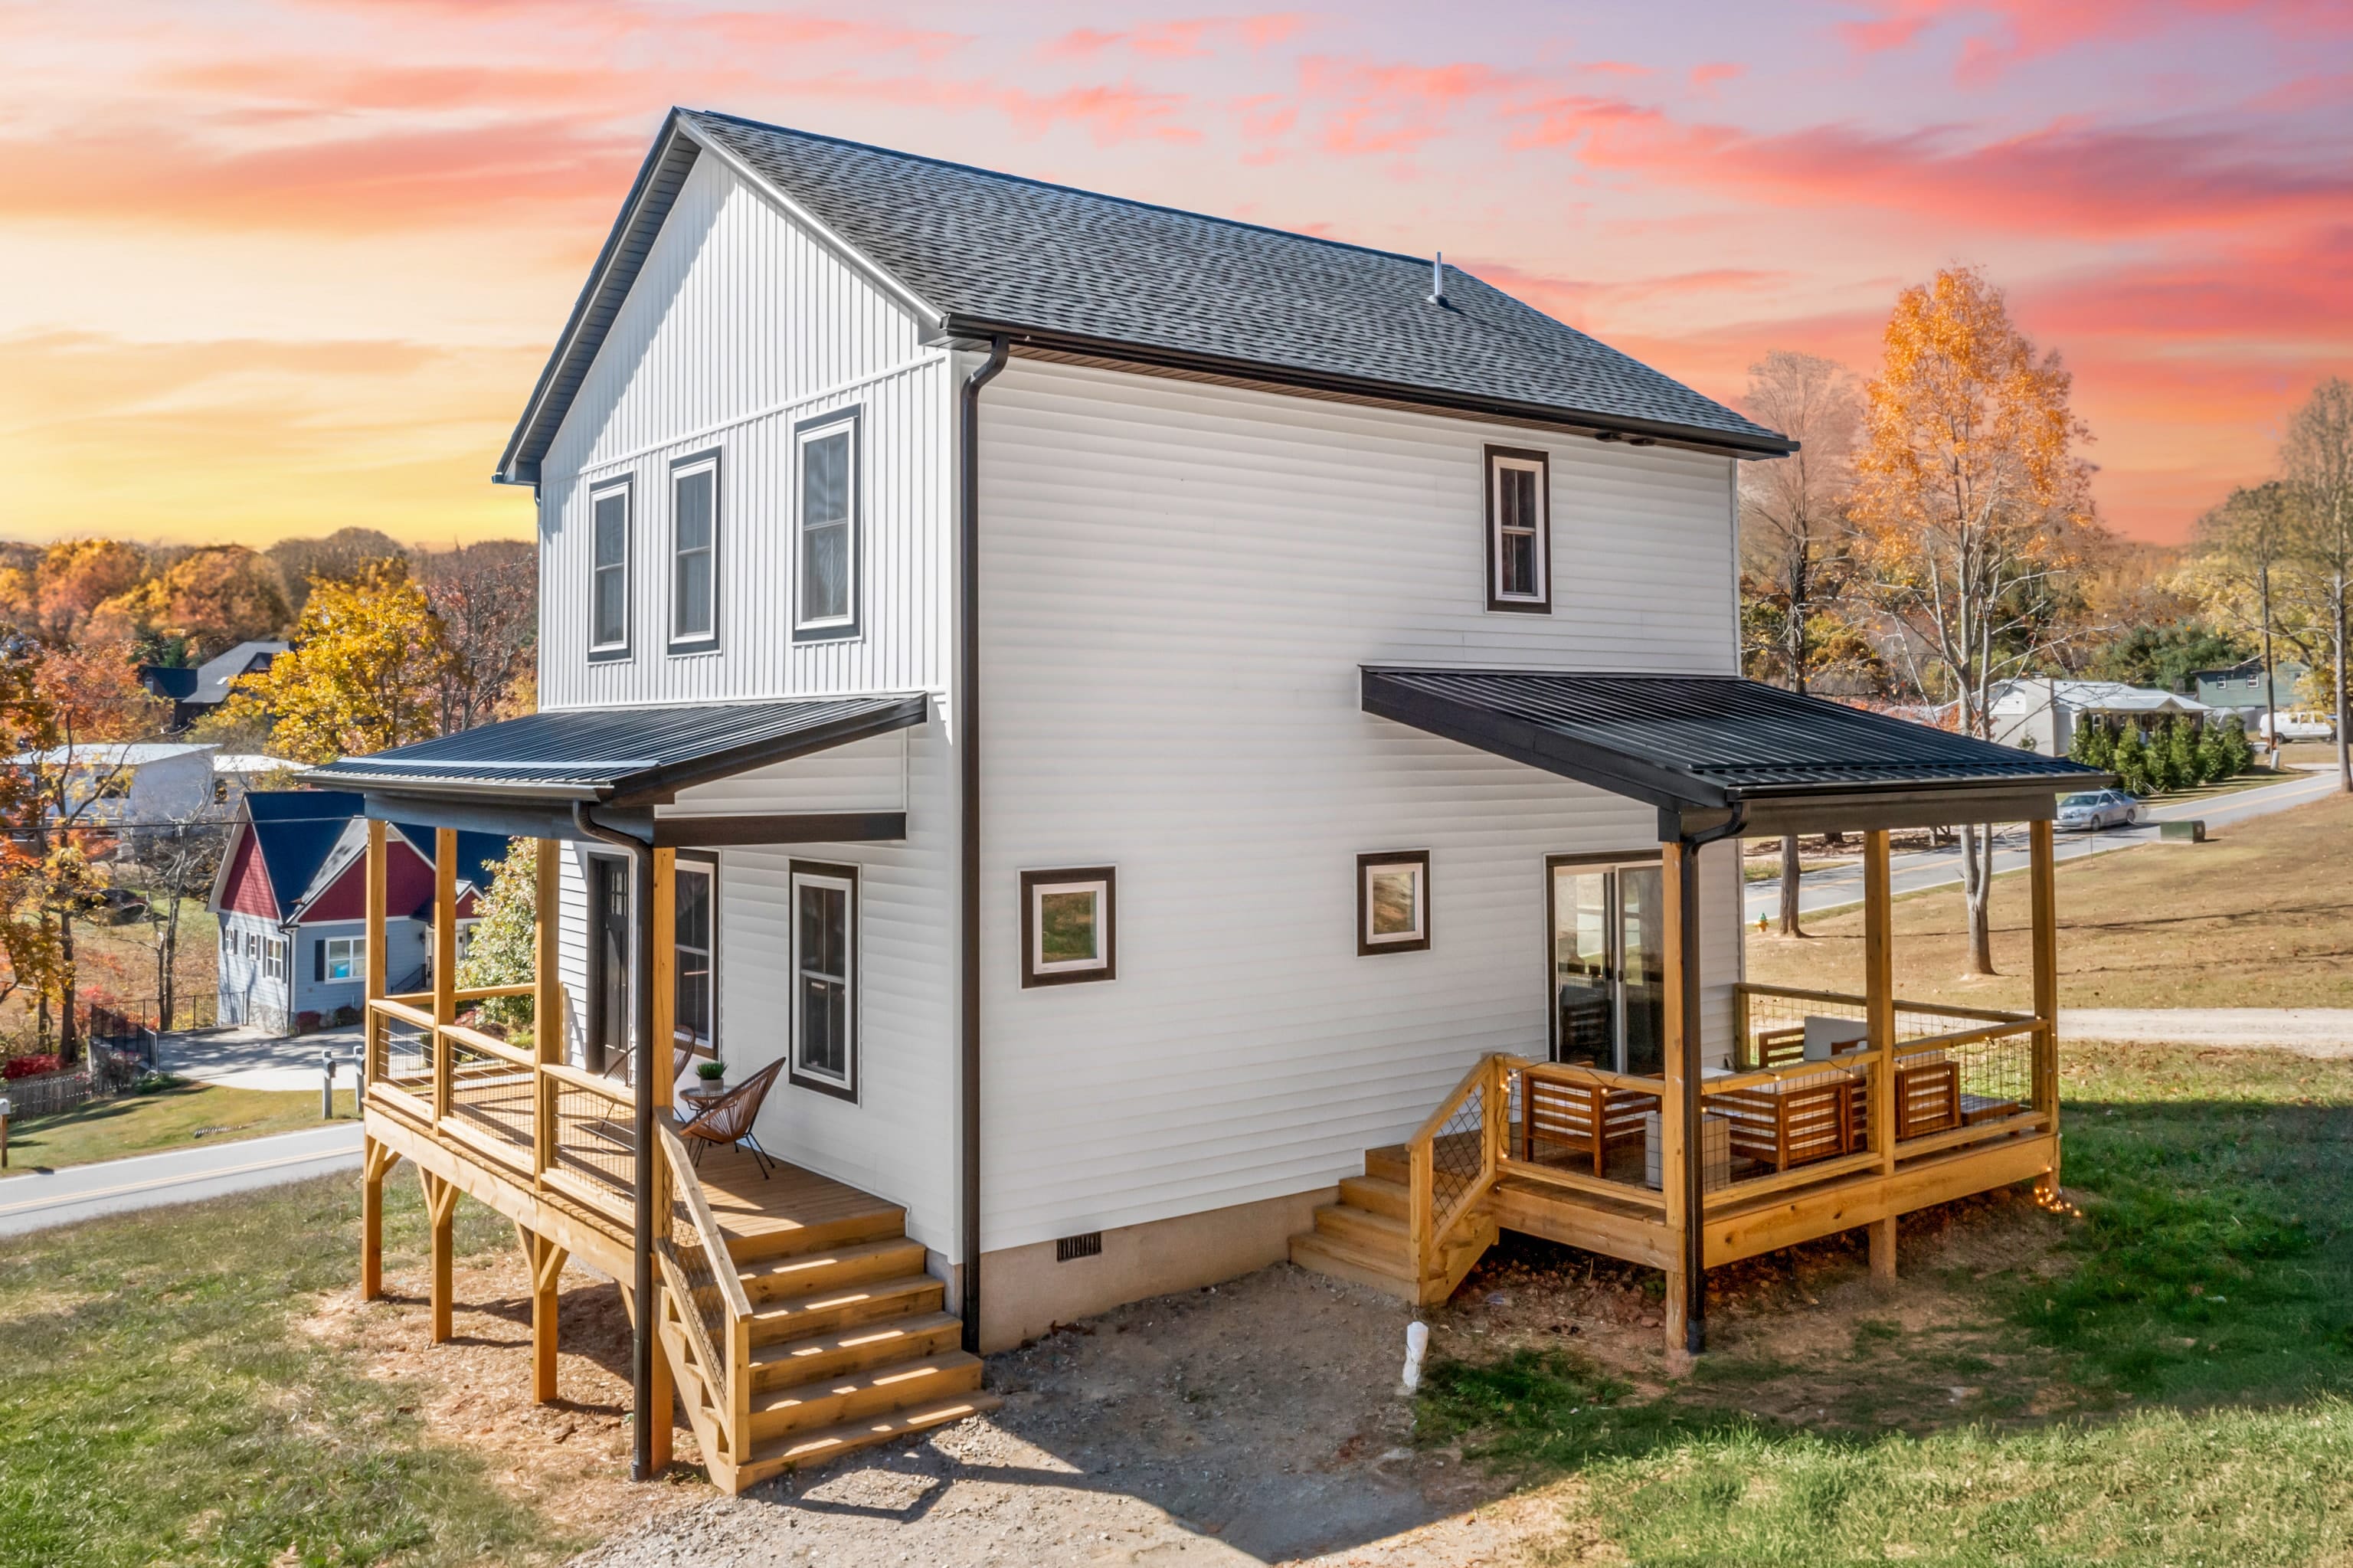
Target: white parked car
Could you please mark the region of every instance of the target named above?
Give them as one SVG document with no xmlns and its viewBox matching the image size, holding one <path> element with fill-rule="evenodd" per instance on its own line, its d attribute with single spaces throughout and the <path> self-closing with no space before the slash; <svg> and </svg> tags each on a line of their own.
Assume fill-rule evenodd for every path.
<svg viewBox="0 0 2353 1568">
<path fill-rule="evenodd" d="M 2135 824 L 2140 821 L 2144 804 L 2136 797 L 2116 789 L 2069 794 L 2058 801 L 2056 824 L 2059 829 L 2091 832 Z"/>
<path fill-rule="evenodd" d="M 2312 710 L 2282 710 L 2276 714 L 2279 738 L 2284 741 L 2308 740 L 2328 740 L 2334 737 L 2333 718 L 2325 713 Z M 2256 718 L 2255 732 L 2259 738 L 2267 738 L 2269 735 L 2268 720 L 2272 715 L 2261 715 Z"/>
</svg>

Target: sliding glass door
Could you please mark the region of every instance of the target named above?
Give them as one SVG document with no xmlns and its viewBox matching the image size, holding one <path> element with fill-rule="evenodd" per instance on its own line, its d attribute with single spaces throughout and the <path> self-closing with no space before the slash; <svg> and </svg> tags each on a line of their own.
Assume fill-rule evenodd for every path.
<svg viewBox="0 0 2353 1568">
<path fill-rule="evenodd" d="M 1661 869 L 1657 862 L 1612 864 L 1567 861 L 1550 864 L 1552 1059 L 1639 1074 L 1660 1074 L 1663 1064 L 1663 891 Z"/>
</svg>

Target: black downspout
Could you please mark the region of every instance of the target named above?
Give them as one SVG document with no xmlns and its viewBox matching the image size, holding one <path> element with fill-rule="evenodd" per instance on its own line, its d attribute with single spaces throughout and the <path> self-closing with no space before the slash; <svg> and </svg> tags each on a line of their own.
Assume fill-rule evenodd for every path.
<svg viewBox="0 0 2353 1568">
<path fill-rule="evenodd" d="M 966 376 L 960 391 L 959 572 L 961 602 L 960 666 L 955 711 L 960 769 L 960 977 L 961 1311 L 965 1351 L 980 1351 L 981 1177 L 980 757 L 979 743 L 979 492 L 978 450 L 980 390 L 1004 368 L 1009 349 L 1007 337 L 993 337 L 987 359 Z"/>
<path fill-rule="evenodd" d="M 573 823 L 583 835 L 625 849 L 631 857 L 633 872 L 633 945 L 631 999 L 635 1139 L 633 1272 L 631 1479 L 640 1481 L 652 1479 L 652 1423 L 670 1420 L 670 1412 L 652 1410 L 655 1346 L 652 1252 L 654 1219 L 654 1065 L 660 1058 L 651 1048 L 655 934 L 651 922 L 654 901 L 654 857 L 651 844 L 594 821 L 586 802 L 575 801 L 572 808 Z"/>
<path fill-rule="evenodd" d="M 1746 803 L 1736 803 L 1727 821 L 1713 829 L 1678 833 L 1678 912 L 1682 1034 L 1678 1044 L 1683 1088 L 1680 1107 L 1684 1154 L 1683 1269 L 1685 1277 L 1686 1351 L 1695 1355 L 1704 1349 L 1704 1178 L 1701 1084 L 1703 1080 L 1701 1010 L 1703 994 L 1698 852 L 1705 845 L 1741 834 L 1749 814 Z"/>
</svg>

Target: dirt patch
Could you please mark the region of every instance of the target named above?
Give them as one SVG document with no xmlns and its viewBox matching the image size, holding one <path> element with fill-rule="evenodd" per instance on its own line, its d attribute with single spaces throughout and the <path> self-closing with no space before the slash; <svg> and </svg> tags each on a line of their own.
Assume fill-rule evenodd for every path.
<svg viewBox="0 0 2353 1568">
<path fill-rule="evenodd" d="M 628 1482 L 630 1330 L 617 1285 L 582 1267 L 565 1269 L 560 1308 L 558 1403 L 543 1405 L 532 1399 L 529 1276 L 518 1249 L 501 1248 L 459 1262 L 453 1273 L 452 1341 L 430 1344 L 426 1271 L 387 1272 L 384 1299 L 363 1304 L 354 1289 L 333 1292 L 301 1326 L 312 1337 L 356 1352 L 365 1375 L 400 1385 L 432 1436 L 479 1453 L 493 1483 L 544 1517 L 556 1532 L 591 1541 L 715 1494 L 701 1478 L 695 1438 L 683 1425 L 674 1435 L 678 1470 L 653 1487 Z"/>
<path fill-rule="evenodd" d="M 1526 1491 L 1453 1449 L 1415 1444 L 1411 1406 L 1396 1393 L 1409 1308 L 1375 1293 L 1281 1265 L 1222 1287 L 1132 1305 L 990 1360 L 987 1385 L 1007 1402 L 993 1416 L 678 1513 L 615 1539 L 580 1561 L 584 1568 L 810 1563 L 849 1568 L 909 1562 L 949 1565 L 1305 1563 L 1402 1568 L 1544 1562 L 1621 1562 L 1570 1478 Z M 1660 1274 L 1515 1235 L 1490 1253 L 1450 1305 L 1430 1314 L 1435 1353 L 1481 1361 L 1527 1346 L 1569 1345 L 1641 1392 L 1747 1412 L 1762 1424 L 1873 1431 L 2040 1419 L 2051 1367 L 2002 1336 L 1988 1317 L 1988 1281 L 2046 1271 L 2065 1224 L 2021 1193 L 1994 1195 L 1906 1219 L 1899 1245 L 1905 1277 L 1884 1294 L 1871 1284 L 1859 1241 L 1826 1241 L 1711 1276 L 1711 1353 L 1680 1377 L 1663 1353 Z"/>
</svg>

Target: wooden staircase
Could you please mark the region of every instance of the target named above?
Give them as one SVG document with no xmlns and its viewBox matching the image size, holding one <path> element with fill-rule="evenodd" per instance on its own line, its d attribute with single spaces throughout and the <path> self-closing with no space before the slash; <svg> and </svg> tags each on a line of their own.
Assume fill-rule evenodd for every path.
<svg viewBox="0 0 2353 1568">
<path fill-rule="evenodd" d="M 1337 1202 L 1316 1208 L 1314 1228 L 1290 1238 L 1290 1260 L 1297 1266 L 1374 1288 L 1417 1304 L 1444 1300 L 1496 1237 L 1494 1223 L 1482 1210 L 1470 1214 L 1439 1250 L 1434 1277 L 1419 1278 L 1409 1225 L 1411 1204 L 1409 1157 L 1404 1144 L 1366 1150 L 1363 1174 L 1341 1180 Z"/>
<path fill-rule="evenodd" d="M 925 1248 L 904 1235 L 904 1209 L 872 1200 L 871 1206 L 749 1235 L 730 1231 L 725 1246 L 751 1310 L 742 1323 L 743 1386 L 731 1400 L 725 1374 L 705 1379 L 681 1310 L 691 1308 L 666 1291 L 661 1333 L 714 1482 L 733 1493 L 776 1475 L 820 1465 L 852 1450 L 944 1425 L 997 1405 L 997 1398 L 980 1392 L 983 1361 L 961 1348 L 961 1321 L 944 1310 L 944 1285 L 924 1270 Z"/>
</svg>

